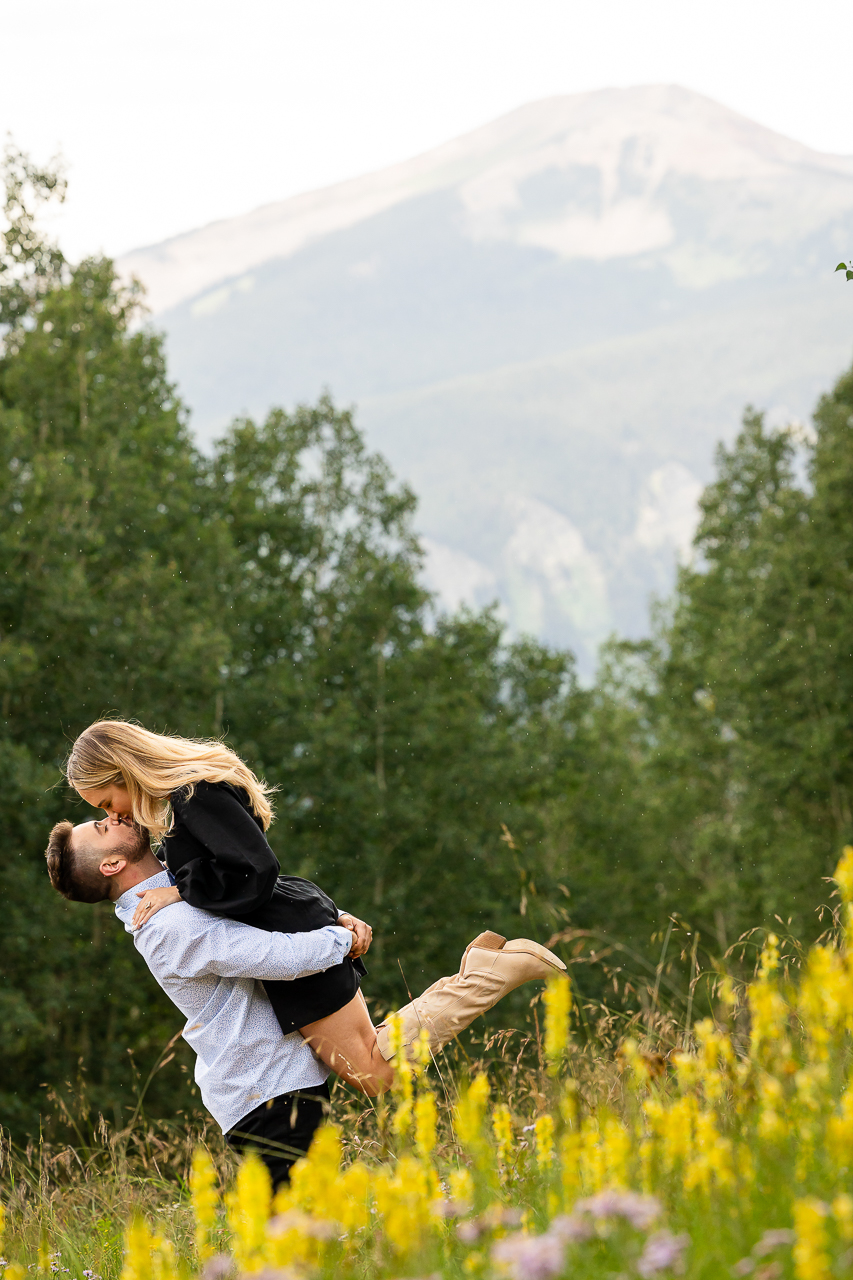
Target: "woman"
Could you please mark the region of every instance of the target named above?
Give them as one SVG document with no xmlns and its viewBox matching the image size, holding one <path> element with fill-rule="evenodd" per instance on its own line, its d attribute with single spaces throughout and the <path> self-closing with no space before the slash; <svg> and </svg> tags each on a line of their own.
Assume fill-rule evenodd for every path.
<svg viewBox="0 0 853 1280">
<path fill-rule="evenodd" d="M 370 944 L 370 927 L 338 912 L 333 901 L 318 886 L 298 877 L 280 875 L 278 862 L 264 835 L 272 820 L 269 788 L 222 742 L 156 734 L 124 720 L 101 720 L 87 728 L 74 743 L 66 767 L 67 780 L 89 804 L 106 812 L 116 822 L 133 822 L 148 831 L 176 882 L 173 887 L 145 891 L 131 925 L 141 928 L 158 911 L 182 900 L 193 906 L 271 931 L 300 932 L 340 923 L 354 931 L 353 947 L 344 962 L 324 972 L 289 982 L 266 982 L 264 986 L 284 1033 L 298 1029 L 332 1071 L 372 1097 L 391 1086 L 393 1071 L 387 1026 L 373 1027 L 359 985 L 366 971 L 360 957 Z M 440 980 L 399 1013 L 403 1048 L 411 1044 L 425 1027 L 434 1053 L 516 985 L 566 968 L 554 954 L 530 940 L 505 941 L 499 934 L 485 933 L 469 945 L 458 974 Z"/>
</svg>

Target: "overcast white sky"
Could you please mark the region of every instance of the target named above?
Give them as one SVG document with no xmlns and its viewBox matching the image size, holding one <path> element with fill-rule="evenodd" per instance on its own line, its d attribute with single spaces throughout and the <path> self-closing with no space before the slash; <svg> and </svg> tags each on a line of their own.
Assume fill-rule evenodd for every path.
<svg viewBox="0 0 853 1280">
<path fill-rule="evenodd" d="M 0 0 L 0 128 L 41 160 L 61 148 L 67 160 L 72 190 L 60 223 L 63 246 L 72 259 L 95 249 L 115 254 L 248 209 L 399 161 L 537 98 L 610 86 L 672 82 L 697 90 L 817 149 L 853 154 L 852 0 L 480 0 L 230 0 L 146 0 L 143 5 L 120 0 Z"/>
</svg>

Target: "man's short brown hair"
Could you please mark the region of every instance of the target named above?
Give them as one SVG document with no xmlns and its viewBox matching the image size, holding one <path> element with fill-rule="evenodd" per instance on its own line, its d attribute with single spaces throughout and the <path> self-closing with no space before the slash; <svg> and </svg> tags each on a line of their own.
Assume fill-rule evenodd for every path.
<svg viewBox="0 0 853 1280">
<path fill-rule="evenodd" d="M 72 846 L 73 823 L 65 820 L 56 824 L 51 831 L 46 852 L 47 868 L 52 885 L 62 896 L 71 901 L 93 904 L 109 898 L 110 880 L 99 871 L 100 862 L 87 851 Z"/>
</svg>

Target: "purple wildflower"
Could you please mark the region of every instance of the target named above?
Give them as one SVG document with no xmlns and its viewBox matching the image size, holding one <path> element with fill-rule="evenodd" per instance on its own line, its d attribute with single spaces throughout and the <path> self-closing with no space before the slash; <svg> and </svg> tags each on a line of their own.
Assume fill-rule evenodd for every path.
<svg viewBox="0 0 853 1280">
<path fill-rule="evenodd" d="M 593 1235 L 593 1228 L 589 1220 L 573 1215 L 561 1215 L 553 1219 L 547 1231 L 565 1244 L 586 1241 Z"/>
<path fill-rule="evenodd" d="M 519 1233 L 504 1238 L 495 1243 L 491 1252 L 492 1260 L 505 1268 L 513 1280 L 548 1280 L 561 1274 L 565 1263 L 565 1244 L 558 1237 L 547 1232 L 539 1236 L 532 1236 Z"/>
<path fill-rule="evenodd" d="M 446 1219 L 461 1217 L 468 1213 L 472 1207 L 470 1203 L 451 1199 L 446 1199 L 435 1202 L 433 1211 L 440 1217 Z"/>
<path fill-rule="evenodd" d="M 732 1274 L 737 1277 L 743 1277 L 751 1274 L 755 1266 L 753 1259 L 749 1257 L 744 1257 L 732 1266 Z"/>
<path fill-rule="evenodd" d="M 201 1280 L 223 1280 L 234 1272 L 235 1266 L 234 1259 L 222 1252 L 213 1256 L 206 1261 L 201 1272 Z"/>
<path fill-rule="evenodd" d="M 587 1213 L 596 1218 L 622 1217 L 633 1227 L 639 1230 L 646 1230 L 659 1217 L 661 1210 L 660 1202 L 653 1197 L 638 1194 L 634 1192 L 611 1189 L 603 1191 L 592 1197 L 578 1201 L 574 1207 L 574 1213 Z"/>
<path fill-rule="evenodd" d="M 297 1280 L 296 1276 L 294 1272 L 286 1268 L 276 1269 L 268 1269 L 250 1273 L 244 1273 L 240 1280 L 260 1280 Z"/>
<path fill-rule="evenodd" d="M 483 1231 L 483 1224 L 477 1219 L 472 1219 L 460 1223 L 456 1229 L 456 1233 L 459 1240 L 464 1244 L 471 1245 L 477 1242 Z"/>
<path fill-rule="evenodd" d="M 765 1232 L 761 1239 L 753 1248 L 753 1254 L 757 1257 L 763 1257 L 777 1248 L 792 1245 L 796 1240 L 795 1231 L 788 1229 L 772 1229 Z"/>
<path fill-rule="evenodd" d="M 673 1269 L 681 1269 L 683 1252 L 690 1243 L 690 1238 L 685 1232 L 677 1236 L 665 1229 L 657 1232 L 648 1239 L 638 1263 L 639 1274 L 646 1280 L 661 1271 Z"/>
</svg>

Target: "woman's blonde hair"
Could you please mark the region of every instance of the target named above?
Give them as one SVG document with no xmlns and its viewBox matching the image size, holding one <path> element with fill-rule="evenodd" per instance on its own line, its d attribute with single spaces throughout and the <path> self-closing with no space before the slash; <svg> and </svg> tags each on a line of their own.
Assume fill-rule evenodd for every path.
<svg viewBox="0 0 853 1280">
<path fill-rule="evenodd" d="M 176 790 L 188 788 L 190 795 L 197 782 L 227 782 L 246 790 L 252 810 L 267 830 L 273 818 L 269 797 L 272 790 L 249 769 L 232 750 L 216 739 L 192 739 L 150 732 L 138 725 L 120 720 L 100 720 L 89 726 L 75 741 L 65 767 L 67 780 L 77 791 L 92 791 L 110 785 L 123 785 L 130 795 L 133 821 L 149 831 L 153 840 L 160 841 L 171 825 L 169 797 Z"/>
</svg>

